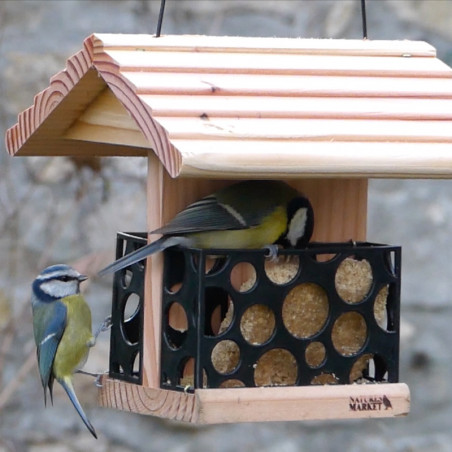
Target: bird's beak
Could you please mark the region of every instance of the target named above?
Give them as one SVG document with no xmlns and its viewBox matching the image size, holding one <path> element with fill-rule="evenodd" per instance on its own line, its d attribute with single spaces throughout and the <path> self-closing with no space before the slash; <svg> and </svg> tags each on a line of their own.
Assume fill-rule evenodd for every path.
<svg viewBox="0 0 452 452">
<path fill-rule="evenodd" d="M 88 279 L 88 276 L 82 274 L 81 273 L 78 277 L 79 282 L 82 282 Z"/>
</svg>

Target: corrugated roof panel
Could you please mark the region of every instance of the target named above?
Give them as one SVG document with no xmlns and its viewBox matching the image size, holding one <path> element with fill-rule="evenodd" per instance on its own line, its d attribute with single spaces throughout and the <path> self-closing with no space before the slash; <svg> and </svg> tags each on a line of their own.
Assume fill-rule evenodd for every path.
<svg viewBox="0 0 452 452">
<path fill-rule="evenodd" d="M 167 36 L 98 34 L 87 38 L 83 50 L 69 60 L 66 70 L 52 78 L 51 86 L 36 97 L 34 105 L 20 116 L 18 124 L 8 131 L 7 142 L 11 153 L 42 154 L 47 139 L 51 153 L 57 152 L 60 137 L 79 141 L 81 152 L 93 152 L 97 140 L 99 154 L 143 155 L 147 141 L 172 176 L 181 174 L 217 177 L 295 177 L 304 176 L 452 177 L 452 69 L 436 58 L 434 47 L 422 42 L 185 36 Z M 88 97 L 82 101 L 70 94 L 78 84 L 83 88 L 90 69 L 97 71 L 103 85 L 99 86 L 90 81 L 89 89 L 78 91 Z M 112 98 L 96 97 L 105 86 L 117 100 L 115 115 L 109 110 Z M 62 114 L 70 116 L 66 121 L 57 118 Z M 125 121 L 124 128 L 114 122 Z M 67 123 L 74 124 L 68 133 Z"/>
<path fill-rule="evenodd" d="M 202 95 L 251 95 L 325 97 L 401 97 L 452 98 L 452 78 L 443 78 L 399 77 L 395 78 L 370 76 L 323 76 L 259 74 L 235 74 L 233 78 L 229 74 L 207 73 L 182 73 L 138 72 L 121 71 L 122 75 L 130 81 L 135 87 L 137 94 L 179 94 Z"/>
<path fill-rule="evenodd" d="M 109 50 L 105 53 L 125 71 L 137 71 L 191 73 L 263 74 L 324 75 L 345 75 L 399 77 L 447 77 L 450 69 L 447 65 L 438 59 L 408 56 L 394 57 L 389 57 L 334 55 L 306 55 L 267 53 L 209 52 L 180 52 L 176 50 L 169 52 L 137 51 L 120 50 Z"/>
</svg>

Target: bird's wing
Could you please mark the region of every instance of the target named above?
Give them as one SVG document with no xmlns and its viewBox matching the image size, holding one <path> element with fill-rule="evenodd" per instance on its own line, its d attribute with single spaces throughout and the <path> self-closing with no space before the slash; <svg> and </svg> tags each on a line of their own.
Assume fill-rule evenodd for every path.
<svg viewBox="0 0 452 452">
<path fill-rule="evenodd" d="M 166 225 L 152 232 L 167 235 L 185 234 L 197 232 L 210 231 L 246 229 L 257 225 L 279 205 L 285 206 L 290 199 L 299 195 L 296 190 L 281 181 L 244 181 L 225 188 L 190 205 L 178 214 Z"/>
<path fill-rule="evenodd" d="M 36 308 L 33 317 L 34 328 L 37 345 L 38 365 L 45 396 L 48 386 L 52 397 L 52 385 L 53 381 L 52 370 L 55 355 L 66 325 L 67 309 L 63 303 L 58 301 L 52 303 L 44 304 Z"/>
<path fill-rule="evenodd" d="M 216 195 L 211 195 L 191 204 L 185 209 L 180 212 L 166 225 L 154 231 L 154 233 L 167 235 L 184 234 L 198 232 L 220 230 L 243 229 L 249 227 L 246 221 L 239 213 L 229 206 L 218 201 Z"/>
</svg>

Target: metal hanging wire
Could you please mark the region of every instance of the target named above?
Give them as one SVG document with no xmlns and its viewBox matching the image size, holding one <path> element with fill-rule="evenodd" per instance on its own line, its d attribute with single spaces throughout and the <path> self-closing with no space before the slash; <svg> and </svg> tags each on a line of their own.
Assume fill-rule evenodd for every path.
<svg viewBox="0 0 452 452">
<path fill-rule="evenodd" d="M 166 0 L 161 0 L 159 15 L 158 20 L 156 33 L 156 37 L 160 37 L 161 33 L 162 24 L 164 15 L 165 5 Z"/>
<path fill-rule="evenodd" d="M 367 26 L 366 7 L 366 0 L 361 0 L 361 5 L 362 21 L 363 35 L 363 39 L 367 39 Z"/>
</svg>

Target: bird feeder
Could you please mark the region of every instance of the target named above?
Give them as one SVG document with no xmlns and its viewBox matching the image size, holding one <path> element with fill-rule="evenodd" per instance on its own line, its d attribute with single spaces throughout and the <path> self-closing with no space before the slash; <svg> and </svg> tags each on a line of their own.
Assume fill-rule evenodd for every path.
<svg viewBox="0 0 452 452">
<path fill-rule="evenodd" d="M 401 247 L 369 243 L 366 236 L 368 178 L 452 178 L 452 69 L 436 58 L 435 49 L 425 42 L 180 36 L 166 36 L 95 34 L 85 40 L 83 49 L 69 59 L 66 68 L 52 78 L 49 87 L 35 97 L 33 105 L 19 115 L 17 124 L 7 131 L 6 143 L 11 156 L 144 156 L 148 157 L 147 214 L 149 232 L 160 227 L 191 202 L 239 179 L 283 179 L 307 195 L 315 210 L 314 243 L 304 250 L 281 251 L 296 268 L 269 265 L 261 250 L 167 250 L 118 273 L 114 278 L 110 370 L 98 392 L 101 406 L 197 423 L 401 416 L 409 412 L 409 388 L 398 380 Z M 116 251 L 119 257 L 155 238 L 147 233 L 118 234 Z M 124 319 L 125 306 L 133 294 L 140 300 L 134 315 Z"/>
</svg>

